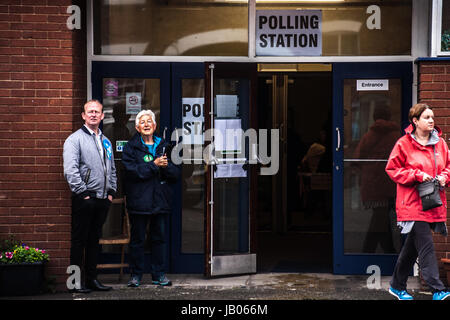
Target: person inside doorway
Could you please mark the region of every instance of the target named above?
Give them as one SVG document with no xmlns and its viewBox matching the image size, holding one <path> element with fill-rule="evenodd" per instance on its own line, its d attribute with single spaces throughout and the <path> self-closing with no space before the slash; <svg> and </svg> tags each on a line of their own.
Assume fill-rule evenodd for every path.
<svg viewBox="0 0 450 320">
<path fill-rule="evenodd" d="M 331 149 L 330 118 L 329 117 L 319 132 L 319 139 L 310 146 L 306 154 L 301 161 L 300 170 L 300 187 L 307 218 L 311 218 L 313 215 L 318 214 L 324 219 L 331 219 L 331 166 L 332 156 Z"/>
<path fill-rule="evenodd" d="M 289 113 L 293 116 L 288 117 L 287 140 L 287 172 L 289 173 L 287 176 L 287 190 L 288 194 L 287 198 L 287 202 L 289 214 L 289 219 L 291 219 L 291 213 L 301 210 L 300 201 L 298 201 L 298 196 L 300 192 L 300 180 L 297 174 L 300 163 L 307 151 L 307 145 L 303 141 L 301 136 L 296 129 L 293 113 L 293 110 L 289 109 Z"/>
<path fill-rule="evenodd" d="M 400 135 L 400 126 L 395 122 L 391 120 L 391 113 L 387 104 L 383 102 L 375 106 L 373 114 L 373 123 L 361 139 L 354 152 L 354 158 L 359 159 L 368 160 L 355 164 L 356 169 L 360 170 L 360 193 L 362 204 L 367 213 L 371 215 L 368 231 L 364 241 L 363 248 L 363 253 L 375 253 L 379 244 L 384 253 L 392 253 L 396 252 L 394 245 L 392 228 L 390 218 L 391 209 L 394 211 L 395 185 L 384 171 L 385 164 L 382 160 L 388 158 L 389 154 Z"/>
<path fill-rule="evenodd" d="M 155 114 L 150 110 L 143 110 L 136 115 L 135 125 L 137 132 L 124 147 L 122 159 L 124 170 L 124 189 L 126 197 L 126 204 L 129 215 L 131 228 L 129 251 L 129 259 L 131 275 L 128 287 L 138 287 L 141 283 L 144 271 L 145 252 L 144 247 L 147 232 L 147 225 L 150 224 L 151 251 L 151 265 L 152 283 L 163 286 L 169 286 L 172 282 L 165 276 L 166 254 L 166 217 L 171 211 L 173 203 L 171 185 L 178 180 L 180 173 L 179 167 L 172 163 L 166 152 L 169 147 L 169 143 L 154 134 L 156 127 Z"/>
</svg>

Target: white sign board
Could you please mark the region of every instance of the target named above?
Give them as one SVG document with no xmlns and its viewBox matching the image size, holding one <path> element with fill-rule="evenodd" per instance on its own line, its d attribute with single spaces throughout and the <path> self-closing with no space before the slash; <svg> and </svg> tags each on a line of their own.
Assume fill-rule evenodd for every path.
<svg viewBox="0 0 450 320">
<path fill-rule="evenodd" d="M 126 95 L 126 114 L 138 114 L 141 110 L 141 104 L 142 100 L 141 93 L 139 92 L 127 92 Z"/>
<path fill-rule="evenodd" d="M 182 117 L 183 139 L 183 144 L 203 144 L 204 136 L 203 138 L 204 128 L 204 98 L 182 98 Z"/>
<path fill-rule="evenodd" d="M 379 80 L 357 80 L 357 91 L 388 91 L 389 89 L 389 80 L 387 79 L 381 79 Z"/>
<path fill-rule="evenodd" d="M 256 10 L 256 56 L 318 56 L 322 55 L 322 10 Z"/>
</svg>

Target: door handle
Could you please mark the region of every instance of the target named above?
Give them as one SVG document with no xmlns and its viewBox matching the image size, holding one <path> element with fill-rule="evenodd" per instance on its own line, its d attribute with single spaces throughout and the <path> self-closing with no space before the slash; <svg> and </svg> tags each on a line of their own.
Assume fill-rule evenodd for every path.
<svg viewBox="0 0 450 320">
<path fill-rule="evenodd" d="M 176 126 L 174 129 L 176 137 L 175 138 L 175 144 L 178 144 L 179 142 L 179 136 L 178 129 Z"/>
<path fill-rule="evenodd" d="M 340 131 L 339 127 L 336 127 L 337 139 L 337 144 L 336 151 L 339 151 L 341 142 L 341 138 Z"/>
<path fill-rule="evenodd" d="M 284 134 L 284 123 L 283 122 L 281 123 L 280 124 L 278 129 L 280 133 L 280 141 L 284 143 L 286 140 Z"/>
<path fill-rule="evenodd" d="M 166 140 L 166 132 L 168 128 L 166 127 L 165 126 L 163 132 L 162 136 L 163 134 L 163 139 Z"/>
</svg>

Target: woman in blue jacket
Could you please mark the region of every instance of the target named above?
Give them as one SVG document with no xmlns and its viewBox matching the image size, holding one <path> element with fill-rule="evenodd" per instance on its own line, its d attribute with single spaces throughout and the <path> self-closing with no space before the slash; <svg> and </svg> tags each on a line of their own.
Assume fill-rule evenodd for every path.
<svg viewBox="0 0 450 320">
<path fill-rule="evenodd" d="M 150 231 L 152 258 L 151 263 L 152 283 L 164 286 L 171 285 L 171 281 L 165 276 L 164 268 L 166 260 L 166 247 L 165 224 L 166 214 L 171 213 L 172 193 L 171 185 L 179 178 L 180 169 L 170 161 L 166 154 L 168 143 L 161 138 L 154 135 L 156 127 L 155 114 L 150 110 L 143 110 L 137 114 L 135 123 L 137 132 L 128 142 L 124 148 L 122 158 L 124 169 L 124 187 L 127 209 L 130 217 L 131 231 L 129 254 L 131 276 L 128 287 L 138 287 L 141 283 L 144 270 L 144 246 L 147 226 L 150 222 Z"/>
</svg>

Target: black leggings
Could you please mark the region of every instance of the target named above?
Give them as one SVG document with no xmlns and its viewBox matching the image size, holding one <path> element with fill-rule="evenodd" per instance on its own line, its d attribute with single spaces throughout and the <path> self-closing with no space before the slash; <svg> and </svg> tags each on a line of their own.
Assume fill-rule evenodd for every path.
<svg viewBox="0 0 450 320">
<path fill-rule="evenodd" d="M 422 221 L 415 221 L 412 229 L 408 235 L 399 255 L 390 284 L 394 289 L 401 290 L 406 290 L 406 286 L 408 277 L 411 272 L 417 257 L 419 258 L 419 266 L 422 273 L 422 277 L 433 292 L 444 290 L 446 288 L 439 277 L 439 270 L 433 242 L 430 223 Z"/>
</svg>

